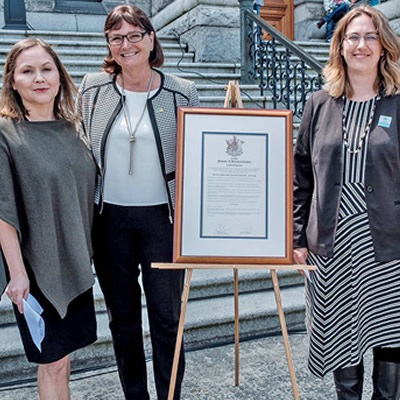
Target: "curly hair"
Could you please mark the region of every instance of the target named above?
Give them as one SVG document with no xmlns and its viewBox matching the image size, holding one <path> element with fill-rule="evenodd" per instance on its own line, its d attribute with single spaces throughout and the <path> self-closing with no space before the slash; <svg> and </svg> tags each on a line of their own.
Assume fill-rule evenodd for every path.
<svg viewBox="0 0 400 400">
<path fill-rule="evenodd" d="M 323 74 L 325 83 L 323 88 L 332 96 L 335 98 L 345 95 L 350 98 L 354 92 L 349 81 L 346 63 L 341 53 L 345 33 L 348 26 L 355 18 L 365 15 L 371 18 L 376 28 L 383 53 L 378 64 L 378 76 L 375 85 L 376 92 L 382 91 L 382 94 L 387 96 L 400 94 L 400 66 L 399 62 L 400 54 L 400 39 L 390 25 L 388 20 L 380 11 L 368 5 L 362 5 L 353 9 L 340 20 L 335 30 L 330 47 L 330 57 L 328 65 L 323 70 Z"/>
<path fill-rule="evenodd" d="M 58 71 L 60 79 L 60 88 L 55 98 L 53 111 L 56 119 L 65 119 L 71 122 L 75 123 L 79 120 L 79 116 L 75 112 L 73 93 L 77 93 L 77 89 L 72 79 L 63 65 L 59 57 L 49 44 L 40 39 L 34 38 L 27 38 L 16 43 L 8 54 L 4 69 L 3 85 L 1 94 L 0 107 L 0 115 L 20 121 L 29 116 L 29 111 L 24 107 L 21 96 L 13 87 L 15 70 L 18 57 L 24 51 L 37 46 L 42 47 L 52 58 Z"/>
<path fill-rule="evenodd" d="M 154 49 L 150 52 L 149 61 L 151 67 L 161 67 L 164 62 L 164 55 L 162 47 L 151 22 L 147 15 L 138 7 L 131 5 L 121 5 L 114 8 L 109 14 L 105 22 L 104 31 L 106 38 L 111 30 L 119 29 L 124 21 L 130 24 L 141 28 L 148 32 L 153 32 L 154 36 Z M 103 70 L 111 74 L 118 74 L 121 70 L 121 66 L 114 60 L 109 45 L 108 48 L 108 54 L 104 60 L 103 65 Z"/>
</svg>

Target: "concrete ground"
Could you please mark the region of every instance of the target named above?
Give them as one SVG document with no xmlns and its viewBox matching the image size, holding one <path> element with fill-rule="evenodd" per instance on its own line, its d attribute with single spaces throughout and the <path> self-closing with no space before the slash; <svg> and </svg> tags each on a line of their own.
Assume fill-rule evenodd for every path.
<svg viewBox="0 0 400 400">
<path fill-rule="evenodd" d="M 240 382 L 239 387 L 234 387 L 234 345 L 229 345 L 186 352 L 186 371 L 181 396 L 181 400 L 262 400 L 291 400 L 293 396 L 282 337 L 278 336 L 273 336 L 246 341 L 240 344 Z M 115 365 L 94 370 L 75 373 L 71 375 L 71 400 L 124 400 Z M 290 334 L 290 340 L 299 391 L 300 399 L 309 400 L 327 400 L 336 398 L 331 374 L 322 380 L 311 375 L 307 368 L 307 338 L 304 333 Z M 37 399 L 35 383 L 21 383 L 15 386 L 0 387 L 0 400 L 33 400 Z M 371 398 L 371 386 L 369 378 L 371 374 L 371 354 L 367 353 L 365 360 L 366 380 L 363 398 L 367 399 Z M 148 363 L 150 396 L 152 400 L 156 399 L 151 364 L 150 360 Z"/>
</svg>

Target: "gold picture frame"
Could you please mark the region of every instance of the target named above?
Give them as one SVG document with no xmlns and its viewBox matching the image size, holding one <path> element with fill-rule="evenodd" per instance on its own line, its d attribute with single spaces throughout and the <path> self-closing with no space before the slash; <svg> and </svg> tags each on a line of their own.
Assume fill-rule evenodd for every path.
<svg viewBox="0 0 400 400">
<path fill-rule="evenodd" d="M 292 110 L 283 110 L 178 107 L 176 187 L 173 261 L 179 263 L 242 264 L 254 265 L 279 264 L 292 264 L 292 241 L 293 235 L 292 166 L 293 128 Z"/>
</svg>

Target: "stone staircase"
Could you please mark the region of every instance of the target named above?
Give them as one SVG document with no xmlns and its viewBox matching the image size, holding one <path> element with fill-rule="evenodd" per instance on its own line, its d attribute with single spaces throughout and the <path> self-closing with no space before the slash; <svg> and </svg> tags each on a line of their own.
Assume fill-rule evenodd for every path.
<svg viewBox="0 0 400 400">
<path fill-rule="evenodd" d="M 185 349 L 194 349 L 219 344 L 234 342 L 234 315 L 233 272 L 229 270 L 195 270 L 193 274 L 190 297 L 185 322 Z M 240 339 L 244 339 L 279 332 L 280 326 L 269 270 L 239 270 L 239 292 Z M 0 348 L 0 388 L 18 380 L 34 377 L 36 367 L 26 362 L 18 331 L 14 321 L 13 311 L 8 299 L 5 295 L 0 305 L 0 340 L 2 344 Z M 74 369 L 89 367 L 99 367 L 113 362 L 113 353 L 108 326 L 108 320 L 101 292 L 97 284 L 94 288 L 98 327 L 98 342 L 76 352 L 72 356 Z M 304 329 L 303 278 L 296 271 L 281 271 L 279 276 L 283 305 L 285 312 L 288 330 Z M 151 357 L 151 349 L 144 297 L 143 308 L 146 354 Z"/>
<path fill-rule="evenodd" d="M 103 58 L 107 53 L 102 33 L 69 32 L 21 31 L 1 30 L 0 35 L 0 78 L 2 78 L 4 63 L 9 50 L 16 41 L 23 39 L 27 35 L 40 37 L 52 45 L 59 55 L 78 86 L 85 73 L 101 70 Z M 229 80 L 240 80 L 240 64 L 230 63 L 204 63 L 194 62 L 194 53 L 187 51 L 187 46 L 180 46 L 174 37 L 167 36 L 159 36 L 165 52 L 165 63 L 162 70 L 193 81 L 196 83 L 202 107 L 222 107 L 225 97 L 225 86 Z M 270 95 L 261 96 L 256 85 L 241 85 L 244 106 L 250 108 L 272 108 Z M 325 63 L 328 53 L 328 44 L 321 42 L 305 42 L 300 44 L 320 61 Z"/>
<path fill-rule="evenodd" d="M 229 270 L 194 270 L 185 325 L 185 344 L 187 349 L 191 349 L 234 341 L 233 271 Z M 198 89 L 202 106 L 211 107 L 222 107 L 225 96 L 225 85 L 230 80 L 240 78 L 240 64 L 195 63 L 193 53 L 181 48 L 173 37 L 160 37 L 165 51 L 166 61 L 163 70 L 195 81 Z M 280 328 L 269 270 L 239 270 L 239 291 L 240 334 L 242 339 L 279 332 Z M 54 46 L 77 85 L 86 72 L 100 70 L 106 50 L 102 34 L 97 33 L 53 32 L 35 31 L 34 35 L 42 38 Z M 22 378 L 34 377 L 35 367 L 26 362 L 10 302 L 5 295 L 0 305 L 0 381 L 0 387 Z M 96 304 L 99 340 L 95 344 L 73 354 L 73 368 L 100 366 L 114 361 L 103 298 L 97 283 L 94 291 Z M 295 271 L 279 271 L 279 277 L 288 330 L 304 329 L 304 299 L 303 278 Z M 11 31 L 0 31 L 0 68 L 2 72 L 7 54 L 12 45 L 25 36 L 25 32 Z M 243 94 L 244 107 L 252 108 L 261 106 L 266 108 L 270 107 L 270 96 L 260 96 L 256 85 L 241 85 L 242 91 L 248 93 L 252 100 Z M 323 43 L 303 43 L 305 47 L 322 62 L 327 59 L 327 46 Z M 151 353 L 147 319 L 144 317 L 146 346 L 148 357 Z M 146 311 L 144 298 L 143 313 Z"/>
</svg>

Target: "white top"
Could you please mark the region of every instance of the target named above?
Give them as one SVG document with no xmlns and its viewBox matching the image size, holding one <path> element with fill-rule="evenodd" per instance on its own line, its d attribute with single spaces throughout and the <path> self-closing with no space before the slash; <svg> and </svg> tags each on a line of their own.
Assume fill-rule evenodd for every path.
<svg viewBox="0 0 400 400">
<path fill-rule="evenodd" d="M 137 130 L 133 147 L 133 174 L 129 176 L 130 138 L 123 111 L 119 115 L 110 131 L 106 147 L 105 158 L 104 201 L 113 204 L 127 206 L 140 206 L 157 205 L 167 203 L 167 194 L 164 180 L 161 171 L 159 158 L 153 129 L 150 120 L 147 108 Z M 147 98 L 147 92 L 134 92 L 125 90 L 125 105 L 132 129 L 136 126 L 141 114 Z M 158 89 L 150 92 L 150 96 L 154 95 Z M 120 91 L 121 87 L 117 85 Z"/>
</svg>

